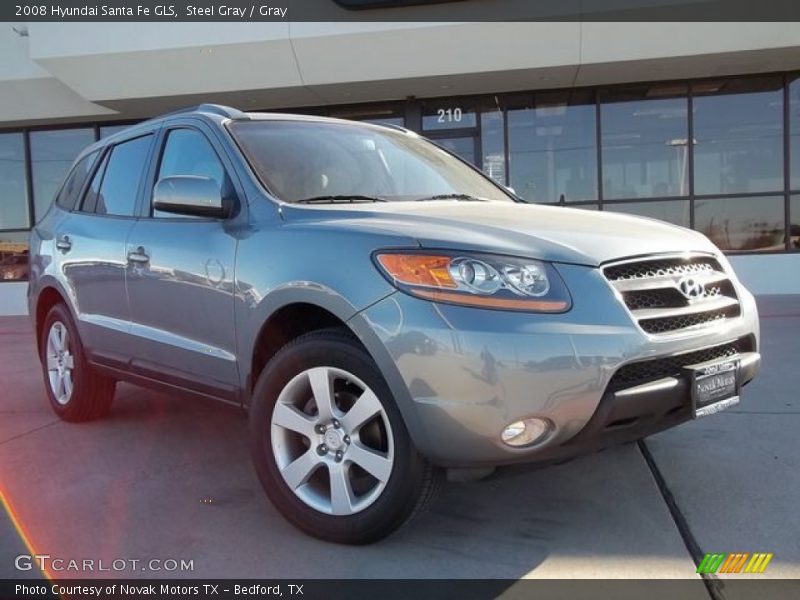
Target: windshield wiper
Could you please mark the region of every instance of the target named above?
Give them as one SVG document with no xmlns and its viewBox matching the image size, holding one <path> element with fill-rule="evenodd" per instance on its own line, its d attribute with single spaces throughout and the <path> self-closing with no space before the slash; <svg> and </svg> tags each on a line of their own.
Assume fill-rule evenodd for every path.
<svg viewBox="0 0 800 600">
<path fill-rule="evenodd" d="M 468 194 L 456 193 L 449 194 L 442 194 L 419 198 L 417 201 L 430 201 L 452 199 L 452 200 L 475 201 L 483 202 L 488 201 L 487 199 L 474 196 Z"/>
<path fill-rule="evenodd" d="M 293 203 L 300 204 L 327 203 L 335 203 L 339 202 L 344 203 L 367 202 L 386 202 L 386 199 L 378 197 L 363 195 L 321 195 L 297 200 Z"/>
</svg>

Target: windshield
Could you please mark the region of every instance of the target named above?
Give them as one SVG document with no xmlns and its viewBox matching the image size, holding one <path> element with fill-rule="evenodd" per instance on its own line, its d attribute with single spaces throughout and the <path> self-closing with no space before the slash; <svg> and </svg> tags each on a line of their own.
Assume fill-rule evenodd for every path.
<svg viewBox="0 0 800 600">
<path fill-rule="evenodd" d="M 352 200 L 361 201 L 409 201 L 448 197 L 454 200 L 471 200 L 514 201 L 509 196 L 487 179 L 442 149 L 416 136 L 374 126 L 313 121 L 293 121 L 266 120 L 234 122 L 231 126 L 232 132 L 265 185 L 280 199 L 288 202 Z"/>
</svg>

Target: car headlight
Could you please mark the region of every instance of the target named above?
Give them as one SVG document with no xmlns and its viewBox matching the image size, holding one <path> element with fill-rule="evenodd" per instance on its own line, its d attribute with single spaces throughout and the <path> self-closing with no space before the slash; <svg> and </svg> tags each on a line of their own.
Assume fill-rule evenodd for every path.
<svg viewBox="0 0 800 600">
<path fill-rule="evenodd" d="M 375 253 L 376 263 L 385 276 L 399 289 L 411 295 L 438 302 L 494 309 L 556 313 L 565 312 L 572 306 L 568 290 L 555 268 L 549 263 L 531 259 L 490 255 L 486 254 L 403 251 L 386 250 Z"/>
</svg>

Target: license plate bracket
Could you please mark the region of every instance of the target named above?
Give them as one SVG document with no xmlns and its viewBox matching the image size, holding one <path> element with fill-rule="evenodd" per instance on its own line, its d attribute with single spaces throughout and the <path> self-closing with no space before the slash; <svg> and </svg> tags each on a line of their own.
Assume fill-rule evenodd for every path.
<svg viewBox="0 0 800 600">
<path fill-rule="evenodd" d="M 693 366 L 686 369 L 690 377 L 692 418 L 698 418 L 719 412 L 739 403 L 741 383 L 739 358 L 734 358 L 712 361 Z"/>
</svg>

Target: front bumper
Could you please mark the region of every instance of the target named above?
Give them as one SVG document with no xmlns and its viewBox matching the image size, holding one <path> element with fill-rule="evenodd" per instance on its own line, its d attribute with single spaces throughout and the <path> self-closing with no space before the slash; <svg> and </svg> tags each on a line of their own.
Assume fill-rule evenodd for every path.
<svg viewBox="0 0 800 600">
<path fill-rule="evenodd" d="M 738 344 L 743 384 L 753 378 L 759 367 L 757 310 L 752 296 L 740 286 L 741 316 L 687 335 L 659 341 L 641 331 L 615 296 L 599 270 L 575 265 L 557 266 L 573 297 L 573 308 L 562 316 L 494 311 L 431 303 L 397 292 L 358 315 L 380 340 L 381 349 L 372 352 L 392 388 L 417 448 L 435 464 L 450 467 L 471 467 L 554 460 L 642 437 L 691 419 L 689 383 L 685 376 L 659 376 L 643 384 L 622 387 L 613 377 L 623 366 L 675 356 L 728 344 Z M 515 449 L 500 441 L 500 432 L 508 423 L 527 417 L 547 418 L 554 426 L 549 436 L 534 447 Z"/>
</svg>

